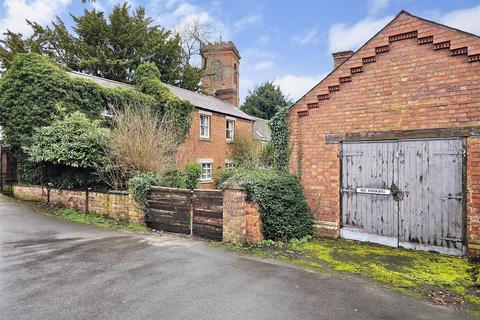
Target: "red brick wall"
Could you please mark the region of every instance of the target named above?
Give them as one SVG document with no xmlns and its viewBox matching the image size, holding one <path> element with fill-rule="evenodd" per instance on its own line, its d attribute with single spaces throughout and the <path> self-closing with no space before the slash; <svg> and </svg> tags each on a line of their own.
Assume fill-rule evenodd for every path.
<svg viewBox="0 0 480 320">
<path fill-rule="evenodd" d="M 225 161 L 229 156 L 233 149 L 233 144 L 226 141 L 226 116 L 218 113 L 212 113 L 210 125 L 210 139 L 206 140 L 200 138 L 200 112 L 197 108 L 193 115 L 192 124 L 185 142 L 181 144 L 177 156 L 177 165 L 182 168 L 188 161 L 195 161 L 200 158 L 213 160 L 213 174 L 214 176 L 216 169 L 225 167 Z M 235 137 L 245 136 L 253 139 L 253 122 L 237 118 L 235 121 Z M 200 183 L 199 188 L 206 189 L 212 189 L 215 187 L 213 183 Z"/>
<path fill-rule="evenodd" d="M 240 243 L 255 243 L 263 239 L 259 210 L 258 205 L 254 202 L 246 202 L 246 191 L 242 188 L 233 188 L 224 190 L 223 223 L 223 242 Z"/>
<path fill-rule="evenodd" d="M 325 134 L 338 133 L 463 127 L 480 125 L 480 62 L 468 62 L 470 58 L 480 53 L 480 38 L 430 23 L 403 13 L 363 47 L 351 58 L 296 103 L 289 113 L 289 122 L 292 132 L 291 136 L 292 152 L 290 167 L 291 172 L 302 172 L 302 182 L 307 200 L 318 222 L 317 232 L 332 236 L 337 235 L 340 218 L 339 193 L 340 179 L 339 144 L 325 144 Z M 476 212 L 479 207 L 474 196 L 479 192 L 475 179 L 479 178 L 470 174 L 468 183 L 472 199 L 469 212 Z M 390 36 L 412 32 L 412 38 L 390 42 Z M 471 216 L 469 237 L 478 237 L 474 220 Z M 436 49 L 433 45 L 449 41 L 450 48 Z M 432 36 L 432 43 L 419 44 L 419 38 Z M 454 49 L 467 47 L 467 54 L 455 55 Z M 477 147 L 469 151 L 471 159 L 476 158 Z M 352 68 L 362 67 L 362 72 L 352 74 Z M 383 46 L 388 46 L 388 51 L 381 52 Z"/>
<path fill-rule="evenodd" d="M 468 247 L 469 251 L 480 251 L 480 137 L 472 137 L 467 139 L 467 221 Z"/>
</svg>

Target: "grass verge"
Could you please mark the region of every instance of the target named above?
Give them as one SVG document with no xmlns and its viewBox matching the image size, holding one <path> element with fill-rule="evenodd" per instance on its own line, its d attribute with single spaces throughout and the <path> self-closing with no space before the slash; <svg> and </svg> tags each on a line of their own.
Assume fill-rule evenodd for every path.
<svg viewBox="0 0 480 320">
<path fill-rule="evenodd" d="M 83 213 L 70 208 L 65 208 L 61 209 L 56 209 L 52 211 L 48 212 L 48 214 L 67 220 L 79 223 L 98 226 L 98 227 L 109 228 L 116 230 L 130 232 L 146 232 L 150 230 L 146 227 L 141 225 L 124 222 L 120 222 L 97 214 L 89 213 Z"/>
<path fill-rule="evenodd" d="M 471 262 L 466 259 L 426 252 L 422 252 L 340 239 L 319 239 L 310 241 L 296 241 L 288 244 L 263 241 L 255 245 L 228 245 L 227 249 L 260 257 L 273 258 L 309 269 L 318 272 L 365 278 L 370 279 L 382 285 L 402 293 L 429 300 L 434 303 L 448 306 L 458 309 L 464 309 L 476 316 L 480 316 L 480 267 L 478 263 Z"/>
</svg>

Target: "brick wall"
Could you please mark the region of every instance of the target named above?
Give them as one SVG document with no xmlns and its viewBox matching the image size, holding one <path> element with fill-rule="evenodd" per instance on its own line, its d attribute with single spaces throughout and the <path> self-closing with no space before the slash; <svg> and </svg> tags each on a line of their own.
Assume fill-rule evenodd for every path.
<svg viewBox="0 0 480 320">
<path fill-rule="evenodd" d="M 480 252 L 480 137 L 472 137 L 467 139 L 467 225 L 468 245 L 468 249 L 470 252 L 475 251 Z"/>
<path fill-rule="evenodd" d="M 221 114 L 215 113 L 211 113 L 210 132 L 210 139 L 206 140 L 200 138 L 200 112 L 198 109 L 194 112 L 191 126 L 185 142 L 181 144 L 178 152 L 176 161 L 178 167 L 182 167 L 190 161 L 195 161 L 198 159 L 213 159 L 213 176 L 217 168 L 225 168 L 225 161 L 229 156 L 233 149 L 233 144 L 226 141 L 226 116 Z M 253 127 L 253 122 L 236 118 L 235 123 L 235 137 L 245 136 L 253 139 L 252 133 Z M 199 184 L 199 188 L 206 189 L 215 189 L 214 182 L 206 183 L 203 182 Z"/>
<path fill-rule="evenodd" d="M 292 150 L 290 172 L 302 172 L 302 182 L 307 200 L 317 220 L 317 234 L 333 236 L 338 235 L 340 220 L 340 163 L 339 158 L 340 144 L 325 144 L 326 135 L 359 132 L 471 127 L 480 126 L 480 62 L 472 62 L 480 52 L 480 38 L 437 25 L 403 13 L 360 49 L 353 57 L 338 68 L 294 105 L 289 114 L 288 122 L 292 132 L 291 137 Z M 470 161 L 468 168 L 469 217 L 468 235 L 472 240 L 479 237 L 477 212 L 480 210 L 478 200 L 479 189 L 476 163 Z M 479 150 L 474 140 L 469 140 L 469 159 L 478 157 Z"/>
<path fill-rule="evenodd" d="M 246 201 L 246 191 L 242 188 L 233 188 L 224 190 L 223 235 L 223 242 L 240 243 L 255 243 L 263 239 L 258 205 L 254 202 L 250 203 Z"/>
<path fill-rule="evenodd" d="M 21 200 L 34 201 L 49 203 L 55 206 L 72 208 L 82 212 L 89 212 L 103 215 L 115 220 L 139 224 L 144 224 L 144 215 L 140 206 L 128 192 L 119 192 L 115 191 L 105 192 L 88 192 L 88 205 L 87 202 L 87 192 L 78 190 L 66 190 L 50 189 L 50 192 L 46 187 L 36 186 L 14 185 L 12 189 L 14 197 Z"/>
</svg>

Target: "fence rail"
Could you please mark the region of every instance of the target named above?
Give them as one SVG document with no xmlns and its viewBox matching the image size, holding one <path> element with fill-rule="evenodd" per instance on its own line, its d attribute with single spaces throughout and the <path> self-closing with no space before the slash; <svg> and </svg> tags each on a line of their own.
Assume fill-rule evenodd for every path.
<svg viewBox="0 0 480 320">
<path fill-rule="evenodd" d="M 184 234 L 189 234 L 213 240 L 221 241 L 223 236 L 223 192 L 219 190 L 193 190 L 157 187 L 152 187 L 148 197 L 148 205 L 146 217 L 146 225 L 154 229 Z"/>
</svg>

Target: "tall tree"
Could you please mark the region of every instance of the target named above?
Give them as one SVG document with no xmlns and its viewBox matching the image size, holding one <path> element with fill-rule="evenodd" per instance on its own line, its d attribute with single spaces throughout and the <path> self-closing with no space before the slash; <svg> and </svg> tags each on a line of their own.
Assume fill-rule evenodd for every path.
<svg viewBox="0 0 480 320">
<path fill-rule="evenodd" d="M 95 10 L 85 10 L 82 16 L 71 16 L 74 22 L 73 33 L 69 32 L 63 21 L 58 16 L 51 26 L 42 26 L 34 22 L 29 22 L 34 34 L 23 40 L 22 35 L 7 30 L 4 40 L 0 40 L 0 64 L 2 69 L 8 69 L 15 53 L 35 52 L 50 56 L 62 65 L 70 69 L 114 80 L 128 83 L 133 82 L 133 72 L 142 62 L 153 62 L 161 72 L 161 80 L 167 83 L 180 86 L 190 90 L 196 90 L 200 89 L 199 83 L 202 75 L 201 70 L 189 64 L 186 60 L 180 36 L 153 24 L 153 19 L 147 16 L 142 6 L 132 11 L 125 1 L 122 5 L 116 5 L 107 18 L 104 12 Z"/>
<path fill-rule="evenodd" d="M 267 81 L 254 89 L 254 92 L 250 91 L 245 101 L 241 107 L 241 110 L 253 116 L 265 119 L 271 119 L 277 111 L 292 104 L 292 101 L 288 97 L 284 95 L 279 86 L 274 85 L 272 81 Z"/>
</svg>

